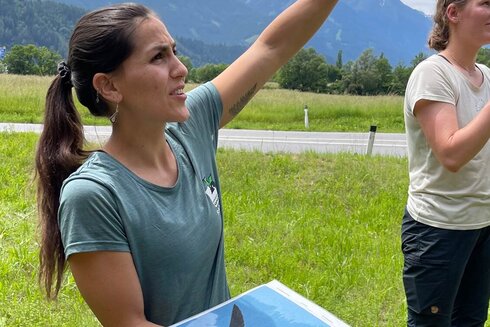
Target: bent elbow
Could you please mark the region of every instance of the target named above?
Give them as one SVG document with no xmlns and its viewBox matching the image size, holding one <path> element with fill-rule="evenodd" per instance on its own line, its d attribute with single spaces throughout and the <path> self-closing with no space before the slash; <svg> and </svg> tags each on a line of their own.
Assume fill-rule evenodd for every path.
<svg viewBox="0 0 490 327">
<path fill-rule="evenodd" d="M 445 157 L 443 158 L 439 158 L 439 160 L 441 164 L 444 168 L 452 173 L 456 173 L 463 167 L 465 163 L 460 160 L 456 159 L 458 158 Z"/>
<path fill-rule="evenodd" d="M 444 167 L 449 171 L 452 173 L 456 173 L 460 170 L 462 166 L 458 165 L 445 165 Z"/>
</svg>

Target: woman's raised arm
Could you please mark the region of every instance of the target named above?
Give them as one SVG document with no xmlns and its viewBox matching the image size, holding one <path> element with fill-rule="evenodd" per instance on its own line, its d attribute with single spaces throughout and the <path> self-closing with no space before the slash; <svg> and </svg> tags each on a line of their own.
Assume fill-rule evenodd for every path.
<svg viewBox="0 0 490 327">
<path fill-rule="evenodd" d="M 298 0 L 279 15 L 272 22 L 261 34 L 251 47 L 222 73 L 213 80 L 213 84 L 217 87 L 223 102 L 223 114 L 220 124 L 221 128 L 234 118 L 263 85 L 267 82 L 276 71 L 298 52 L 322 25 L 336 4 L 338 0 Z"/>
</svg>

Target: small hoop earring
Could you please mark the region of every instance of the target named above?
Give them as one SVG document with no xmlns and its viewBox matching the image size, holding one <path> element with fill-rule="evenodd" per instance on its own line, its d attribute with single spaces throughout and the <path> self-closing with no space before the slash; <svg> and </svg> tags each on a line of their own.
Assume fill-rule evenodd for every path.
<svg viewBox="0 0 490 327">
<path fill-rule="evenodd" d="M 109 117 L 110 122 L 113 124 L 117 121 L 118 109 L 119 103 L 117 103 L 115 112 Z"/>
</svg>

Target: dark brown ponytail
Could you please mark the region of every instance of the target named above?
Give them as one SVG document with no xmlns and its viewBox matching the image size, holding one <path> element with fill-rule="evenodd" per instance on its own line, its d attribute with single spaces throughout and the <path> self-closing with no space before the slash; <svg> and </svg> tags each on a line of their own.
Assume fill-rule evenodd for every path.
<svg viewBox="0 0 490 327">
<path fill-rule="evenodd" d="M 41 233 L 40 268 L 40 280 L 47 292 L 49 298 L 55 297 L 59 290 L 65 265 L 65 260 L 57 216 L 60 191 L 62 183 L 69 175 L 79 167 L 88 154 L 83 149 L 84 140 L 83 129 L 80 118 L 73 101 L 71 86 L 63 81 L 61 77 L 57 76 L 49 88 L 46 99 L 44 125 L 38 144 L 36 156 L 36 163 L 38 183 L 37 192 L 37 199 Z M 53 277 L 55 277 L 54 295 L 52 292 Z"/>
<path fill-rule="evenodd" d="M 58 73 L 47 93 L 44 118 L 44 127 L 39 140 L 36 155 L 37 189 L 37 204 L 40 221 L 41 239 L 39 281 L 46 292 L 48 298 L 56 298 L 60 289 L 66 262 L 58 221 L 59 197 L 63 181 L 81 165 L 90 153 L 84 150 L 84 138 L 82 122 L 74 104 L 72 92 L 73 87 L 81 104 L 87 107 L 93 115 L 110 117 L 109 107 L 102 98 L 98 99 L 97 92 L 91 83 L 96 73 L 108 73 L 117 69 L 125 59 L 129 57 L 133 50 L 132 35 L 138 24 L 148 17 L 156 15 L 144 6 L 133 4 L 121 4 L 94 11 L 84 15 L 76 25 L 70 40 L 67 62 L 59 64 Z"/>
</svg>

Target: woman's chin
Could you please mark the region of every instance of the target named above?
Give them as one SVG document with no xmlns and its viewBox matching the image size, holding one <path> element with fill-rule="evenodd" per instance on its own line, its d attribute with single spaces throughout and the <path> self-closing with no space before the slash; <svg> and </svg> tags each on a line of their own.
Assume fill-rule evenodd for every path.
<svg viewBox="0 0 490 327">
<path fill-rule="evenodd" d="M 182 123 L 188 120 L 190 116 L 190 113 L 186 107 L 180 114 L 180 115 L 177 119 L 176 117 L 176 122 L 181 123 Z"/>
</svg>

